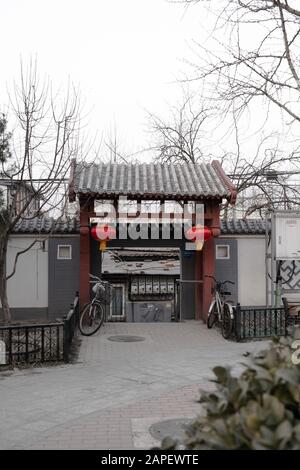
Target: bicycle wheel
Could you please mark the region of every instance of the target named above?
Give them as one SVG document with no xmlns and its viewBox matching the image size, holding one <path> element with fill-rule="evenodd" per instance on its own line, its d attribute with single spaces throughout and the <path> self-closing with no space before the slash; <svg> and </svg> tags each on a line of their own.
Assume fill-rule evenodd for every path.
<svg viewBox="0 0 300 470">
<path fill-rule="evenodd" d="M 80 317 L 79 324 L 79 329 L 82 335 L 86 336 L 90 336 L 97 332 L 100 328 L 104 320 L 104 311 L 102 305 L 95 303 L 96 304 L 88 303 L 83 309 Z"/>
<path fill-rule="evenodd" d="M 218 318 L 217 304 L 215 302 L 212 308 L 209 312 L 207 320 L 207 328 L 210 329 L 213 327 L 216 322 L 217 322 Z"/>
<path fill-rule="evenodd" d="M 229 339 L 232 333 L 233 327 L 233 322 L 229 306 L 225 302 L 223 310 L 222 327 L 222 335 L 224 338 L 225 339 Z"/>
</svg>

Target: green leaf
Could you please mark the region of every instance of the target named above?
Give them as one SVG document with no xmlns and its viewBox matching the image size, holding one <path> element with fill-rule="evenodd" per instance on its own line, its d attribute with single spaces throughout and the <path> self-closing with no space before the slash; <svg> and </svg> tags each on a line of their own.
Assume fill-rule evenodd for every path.
<svg viewBox="0 0 300 470">
<path fill-rule="evenodd" d="M 277 440 L 280 441 L 286 441 L 286 442 L 291 438 L 293 431 L 293 429 L 291 424 L 289 421 L 285 420 L 277 427 L 275 434 Z"/>
<path fill-rule="evenodd" d="M 275 397 L 270 395 L 265 394 L 263 397 L 263 403 L 265 407 L 270 409 L 271 414 L 272 422 L 279 422 L 283 420 L 285 412 L 285 408 L 283 404 Z"/>
<path fill-rule="evenodd" d="M 170 437 L 166 437 L 162 440 L 161 447 L 164 450 L 169 450 L 167 449 L 173 450 L 171 449 L 176 449 L 177 443 L 177 441 Z"/>
<path fill-rule="evenodd" d="M 228 369 L 228 368 L 218 366 L 213 368 L 213 371 L 218 380 L 219 383 L 224 385 L 230 376 L 230 372 Z"/>
<path fill-rule="evenodd" d="M 293 385 L 298 385 L 299 383 L 299 375 L 300 375 L 296 368 L 292 368 L 280 368 L 276 371 L 275 378 L 279 381 L 283 381 Z"/>
<path fill-rule="evenodd" d="M 292 338 L 286 338 L 269 345 L 269 349 L 258 354 L 250 354 L 242 372 L 237 378 L 232 376 L 229 368 L 219 366 L 214 368 L 216 389 L 213 393 L 202 393 L 201 400 L 201 407 L 206 413 L 198 417 L 187 429 L 188 439 L 184 441 L 185 449 L 245 449 L 265 450 L 300 449 L 300 367 L 291 363 L 291 348 Z M 178 448 L 178 444 L 172 440 L 163 443 L 170 448 Z"/>
<path fill-rule="evenodd" d="M 300 423 L 296 425 L 293 430 L 295 436 L 298 441 L 300 442 Z"/>
<path fill-rule="evenodd" d="M 259 429 L 260 427 L 261 422 L 258 416 L 253 414 L 254 415 L 251 415 L 247 416 L 245 421 L 246 425 L 251 431 L 255 431 Z"/>
<path fill-rule="evenodd" d="M 225 420 L 223 419 L 216 419 L 213 424 L 213 427 L 218 434 L 222 436 L 227 435 L 228 433 L 228 431 Z"/>
</svg>

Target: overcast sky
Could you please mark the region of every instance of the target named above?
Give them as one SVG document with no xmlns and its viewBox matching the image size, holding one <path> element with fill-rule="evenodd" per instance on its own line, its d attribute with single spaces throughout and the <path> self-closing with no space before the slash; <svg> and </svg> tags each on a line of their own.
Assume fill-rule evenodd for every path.
<svg viewBox="0 0 300 470">
<path fill-rule="evenodd" d="M 161 0 L 10 0 L 1 2 L 1 31 L 2 39 L 1 58 L 2 64 L 0 89 L 1 95 L 0 106 L 7 102 L 6 87 L 10 88 L 13 78 L 18 77 L 20 58 L 26 63 L 30 57 L 37 56 L 40 72 L 48 74 L 54 83 L 61 85 L 70 77 L 73 82 L 80 87 L 85 103 L 85 108 L 89 113 L 89 123 L 91 132 L 108 133 L 116 126 L 120 143 L 130 151 L 146 143 L 147 136 L 143 133 L 146 129 L 147 121 L 145 110 L 159 114 L 167 114 L 169 104 L 180 99 L 180 88 L 175 82 L 187 69 L 182 59 L 189 57 L 191 40 L 201 38 L 206 20 L 200 15 L 201 9 L 194 7 L 185 11 L 183 6 Z"/>
<path fill-rule="evenodd" d="M 198 60 L 192 51 L 197 41 L 209 49 L 213 47 L 209 36 L 214 26 L 213 11 L 207 12 L 210 3 L 202 3 L 185 8 L 184 4 L 162 0 L 3 0 L 1 4 L 1 30 L 2 36 L 0 90 L 0 110 L 5 111 L 5 105 L 8 101 L 7 90 L 12 88 L 13 80 L 19 77 L 21 57 L 25 65 L 32 58 L 37 57 L 40 74 L 47 74 L 55 86 L 65 86 L 69 78 L 79 87 L 88 117 L 86 121 L 90 136 L 98 134 L 98 139 L 113 133 L 116 127 L 120 152 L 130 153 L 150 145 L 149 122 L 147 111 L 168 118 L 170 107 L 181 101 L 182 93 L 178 79 L 192 75 L 192 68 L 185 62 Z M 265 110 L 255 104 L 255 112 L 239 122 L 240 140 L 244 145 L 246 154 L 255 152 L 260 138 L 256 136 L 257 129 L 266 132 L 278 132 L 281 126 L 280 116 L 273 113 L 265 124 Z M 202 151 L 217 158 L 227 151 L 235 151 L 235 137 L 227 135 L 212 121 L 210 136 L 206 131 L 205 142 L 201 142 Z M 192 86 L 196 88 L 196 108 L 201 105 L 200 83 L 194 81 Z M 152 153 L 145 153 L 141 158 L 150 158 Z M 103 152 L 108 152 L 103 145 Z M 252 35 L 247 40 L 252 41 Z"/>
</svg>

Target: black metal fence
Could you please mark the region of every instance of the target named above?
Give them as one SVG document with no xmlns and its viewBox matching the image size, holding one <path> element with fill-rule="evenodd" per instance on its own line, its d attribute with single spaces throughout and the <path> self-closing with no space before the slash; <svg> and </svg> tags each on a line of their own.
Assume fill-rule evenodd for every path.
<svg viewBox="0 0 300 470">
<path fill-rule="evenodd" d="M 275 336 L 285 336 L 287 333 L 288 319 L 287 312 L 285 307 L 276 308 L 272 307 L 252 308 L 245 308 L 237 304 L 235 311 L 234 333 L 237 340 L 239 341 L 244 339 L 259 338 Z"/>
<path fill-rule="evenodd" d="M 4 326 L 0 327 L 0 339 L 2 342 L 5 356 L 3 360 L 1 361 L 2 365 L 27 364 L 34 364 L 46 362 L 55 362 L 63 360 L 63 322 L 57 322 L 49 324 L 35 324 Z"/>
<path fill-rule="evenodd" d="M 292 313 L 293 309 L 293 305 L 294 304 L 290 305 L 286 297 L 283 297 L 282 299 L 283 305 L 287 313 L 287 326 L 290 327 L 296 326 L 300 325 L 300 314 L 298 309 Z"/>
<path fill-rule="evenodd" d="M 49 323 L 42 323 L 18 325 L 9 325 L 0 327 L 0 366 L 30 364 L 35 364 L 57 362 L 64 361 L 69 363 L 71 346 L 78 322 L 79 312 L 79 299 L 77 294 L 69 312 L 63 320 Z"/>
</svg>

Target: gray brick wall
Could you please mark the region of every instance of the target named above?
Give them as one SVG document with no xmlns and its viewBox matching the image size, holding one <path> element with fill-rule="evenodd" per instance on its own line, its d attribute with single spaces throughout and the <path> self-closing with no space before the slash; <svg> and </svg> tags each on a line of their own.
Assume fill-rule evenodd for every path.
<svg viewBox="0 0 300 470">
<path fill-rule="evenodd" d="M 49 297 L 48 310 L 49 318 L 54 318 L 59 317 L 67 313 L 75 296 L 75 292 L 79 290 L 80 260 L 80 250 L 79 237 L 61 237 L 57 238 L 49 238 Z M 72 245 L 72 259 L 57 259 L 57 253 L 58 245 Z"/>
<path fill-rule="evenodd" d="M 219 281 L 231 280 L 231 281 L 235 282 L 235 285 L 227 285 L 228 289 L 232 294 L 228 299 L 236 303 L 238 299 L 238 271 L 237 248 L 237 240 L 222 238 L 215 240 L 215 245 L 229 245 L 230 256 L 229 259 L 216 259 L 216 279 Z"/>
</svg>

